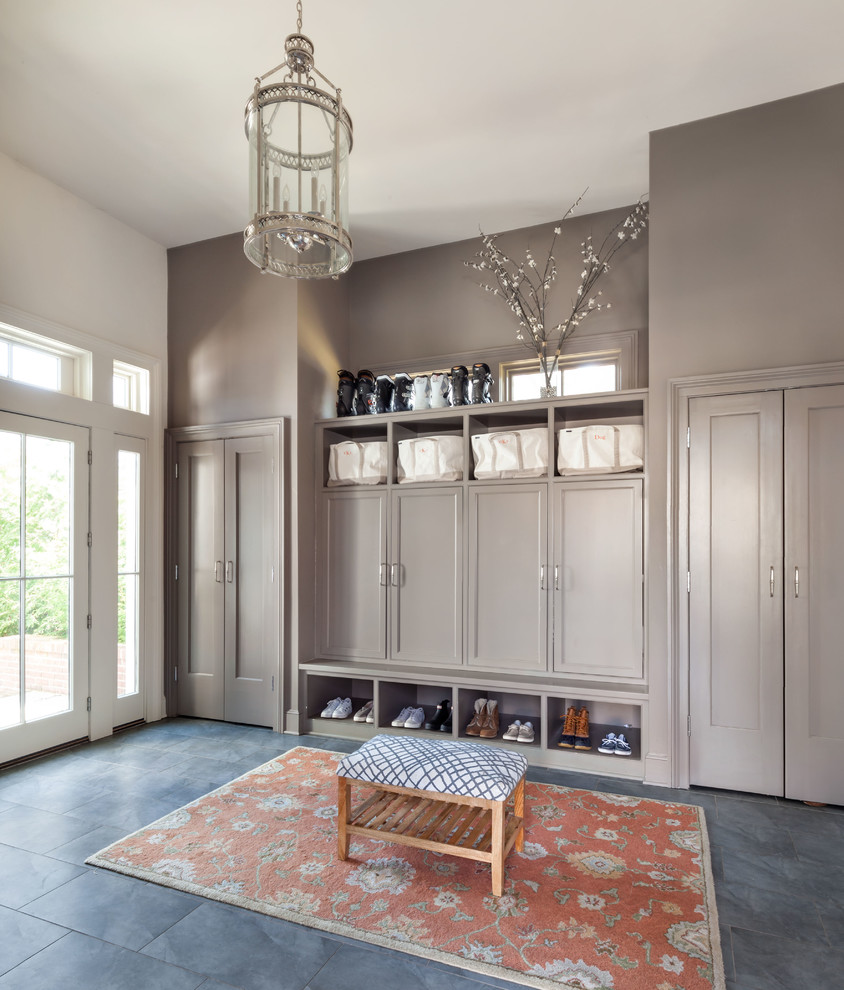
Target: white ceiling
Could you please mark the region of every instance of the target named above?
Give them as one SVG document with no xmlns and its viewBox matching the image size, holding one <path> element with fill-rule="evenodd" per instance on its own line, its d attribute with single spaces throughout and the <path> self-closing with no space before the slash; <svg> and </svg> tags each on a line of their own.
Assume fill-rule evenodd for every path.
<svg viewBox="0 0 844 990">
<path fill-rule="evenodd" d="M 583 213 L 629 204 L 648 188 L 648 131 L 843 82 L 844 3 L 837 0 L 605 0 L 600 3 L 559 0 L 304 0 L 303 30 L 316 45 L 316 66 L 341 89 L 355 128 L 349 192 L 356 260 L 415 248 L 556 219 L 587 185 Z M 242 112 L 255 78 L 282 61 L 283 39 L 296 28 L 296 0 L 0 0 L 0 151 L 167 247 L 232 233 L 247 222 L 247 148 Z"/>
</svg>

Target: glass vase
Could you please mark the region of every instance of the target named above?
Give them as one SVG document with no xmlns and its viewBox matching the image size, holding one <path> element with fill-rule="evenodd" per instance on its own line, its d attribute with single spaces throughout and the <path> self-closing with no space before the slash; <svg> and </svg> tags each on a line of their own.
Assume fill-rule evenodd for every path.
<svg viewBox="0 0 844 990">
<path fill-rule="evenodd" d="M 546 399 L 555 398 L 557 395 L 557 385 L 547 384 L 540 387 L 540 399 Z"/>
</svg>

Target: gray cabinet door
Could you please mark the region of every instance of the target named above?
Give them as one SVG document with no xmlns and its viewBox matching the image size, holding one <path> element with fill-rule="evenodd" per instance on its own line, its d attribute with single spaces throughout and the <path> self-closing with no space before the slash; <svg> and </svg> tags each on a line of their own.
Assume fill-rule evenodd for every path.
<svg viewBox="0 0 844 990">
<path fill-rule="evenodd" d="M 689 501 L 689 603 L 690 783 L 769 794 L 783 794 L 783 607 L 782 584 L 782 392 L 765 392 L 690 399 Z"/>
<path fill-rule="evenodd" d="M 225 607 L 224 520 L 224 448 L 222 440 L 179 443 L 178 448 L 178 553 L 179 569 L 177 586 L 178 634 L 179 712 L 184 715 L 216 719 L 224 719 L 224 611 Z"/>
<path fill-rule="evenodd" d="M 554 668 L 558 672 L 634 678 L 643 676 L 643 560 L 642 537 L 642 480 L 609 480 L 556 484 L 554 492 L 553 622 Z"/>
<path fill-rule="evenodd" d="M 786 534 L 785 614 L 786 750 L 785 797 L 844 805 L 844 720 L 841 702 L 844 697 L 844 570 L 844 386 L 799 388 L 786 392 L 785 454 L 786 458 L 785 506 Z"/>
<path fill-rule="evenodd" d="M 272 726 L 275 700 L 272 681 L 277 653 L 278 625 L 274 599 L 274 577 L 272 570 L 274 520 L 272 514 L 272 446 L 270 436 L 226 439 L 225 447 L 225 718 L 229 721 Z"/>
<path fill-rule="evenodd" d="M 519 484 L 469 488 L 469 541 L 468 662 L 472 665 L 513 670 L 543 670 L 547 668 L 547 627 L 549 572 L 547 557 L 547 484 Z"/>
<path fill-rule="evenodd" d="M 320 534 L 321 551 L 318 556 L 322 570 L 320 584 L 319 623 L 321 655 L 328 657 L 354 657 L 380 659 L 386 658 L 387 590 L 390 570 L 387 549 L 387 493 L 383 491 L 363 492 L 332 492 L 323 498 Z"/>
<path fill-rule="evenodd" d="M 391 506 L 390 574 L 390 598 L 391 658 L 395 660 L 458 665 L 462 660 L 463 553 L 462 488 L 439 488 L 435 490 L 393 491 Z"/>
</svg>

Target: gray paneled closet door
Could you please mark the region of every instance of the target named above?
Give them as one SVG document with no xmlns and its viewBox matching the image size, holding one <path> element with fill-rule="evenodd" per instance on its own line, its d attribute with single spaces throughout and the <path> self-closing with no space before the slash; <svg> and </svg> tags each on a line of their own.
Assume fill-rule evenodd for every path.
<svg viewBox="0 0 844 990">
<path fill-rule="evenodd" d="M 844 385 L 787 390 L 785 397 L 786 513 L 786 623 L 786 797 L 844 805 L 844 575 Z"/>
<path fill-rule="evenodd" d="M 690 399 L 689 410 L 690 432 L 689 469 L 689 612 L 690 782 L 694 784 L 769 794 L 783 794 L 783 607 L 782 584 L 782 393 L 766 392 Z"/>
</svg>

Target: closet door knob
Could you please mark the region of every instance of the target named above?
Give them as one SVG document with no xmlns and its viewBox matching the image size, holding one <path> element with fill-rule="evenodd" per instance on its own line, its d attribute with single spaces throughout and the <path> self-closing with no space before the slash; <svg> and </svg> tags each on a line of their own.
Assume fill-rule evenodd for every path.
<svg viewBox="0 0 844 990">
<path fill-rule="evenodd" d="M 559 592 L 559 566 L 555 564 L 554 571 L 554 590 Z"/>
<path fill-rule="evenodd" d="M 774 566 L 770 566 L 770 597 L 774 597 L 775 591 L 775 571 Z"/>
<path fill-rule="evenodd" d="M 233 578 L 234 570 L 233 561 L 229 560 L 226 566 L 226 579 L 228 583 L 233 583 Z"/>
<path fill-rule="evenodd" d="M 799 568 L 795 565 L 794 572 L 794 594 L 795 598 L 799 598 Z"/>
<path fill-rule="evenodd" d="M 545 564 L 540 565 L 540 590 L 545 590 Z"/>
<path fill-rule="evenodd" d="M 218 584 L 222 582 L 222 561 L 219 560 L 215 562 L 215 580 Z"/>
<path fill-rule="evenodd" d="M 399 584 L 398 578 L 400 565 L 399 563 L 393 563 L 391 566 L 391 585 L 396 588 Z"/>
</svg>

